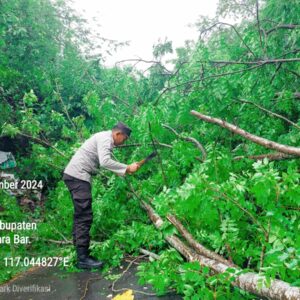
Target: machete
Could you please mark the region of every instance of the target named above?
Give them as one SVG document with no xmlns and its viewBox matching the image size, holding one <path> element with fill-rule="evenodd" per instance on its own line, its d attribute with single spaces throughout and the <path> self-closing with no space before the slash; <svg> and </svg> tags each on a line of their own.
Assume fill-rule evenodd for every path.
<svg viewBox="0 0 300 300">
<path fill-rule="evenodd" d="M 156 155 L 157 157 L 157 152 L 155 151 L 153 152 L 144 159 L 138 162 L 137 162 L 140 167 L 150 160 L 154 158 Z"/>
</svg>

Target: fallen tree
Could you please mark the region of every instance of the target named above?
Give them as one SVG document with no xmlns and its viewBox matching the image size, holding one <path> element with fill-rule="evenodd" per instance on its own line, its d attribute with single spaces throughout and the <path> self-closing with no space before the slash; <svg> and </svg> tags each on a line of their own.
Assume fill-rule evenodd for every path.
<svg viewBox="0 0 300 300">
<path fill-rule="evenodd" d="M 277 143 L 273 141 L 257 136 L 246 131 L 236 126 L 221 119 L 216 118 L 202 114 L 196 111 L 192 110 L 190 113 L 200 119 L 207 122 L 211 123 L 216 124 L 236 134 L 240 135 L 249 140 L 266 148 L 277 150 L 279 152 L 284 153 L 290 155 L 300 156 L 300 148 L 286 145 Z"/>
<path fill-rule="evenodd" d="M 168 243 L 180 253 L 189 261 L 198 261 L 201 266 L 209 267 L 213 274 L 224 273 L 230 269 L 230 275 L 234 276 L 234 281 L 230 282 L 234 286 L 261 297 L 277 300 L 300 300 L 300 288 L 291 286 L 290 284 L 280 280 L 274 279 L 268 287 L 262 283 L 264 277 L 254 272 L 245 272 L 241 269 L 237 267 L 232 267 L 215 259 L 209 258 L 203 255 L 197 253 L 178 238 L 174 233 L 165 237 Z M 141 203 L 141 205 L 145 210 L 156 228 L 160 230 L 164 223 L 163 219 L 158 215 L 150 205 L 138 197 Z M 185 232 L 192 238 L 191 234 L 185 229 L 181 223 L 176 225 L 176 218 L 174 224 L 181 233 Z M 202 246 L 202 253 L 211 253 L 211 251 Z M 185 233 L 184 238 L 188 237 Z M 191 242 L 190 238 L 187 239 Z M 138 195 L 134 192 L 136 196 Z"/>
<path fill-rule="evenodd" d="M 196 241 L 190 233 L 186 230 L 181 222 L 174 215 L 168 214 L 167 219 L 173 224 L 188 243 L 198 254 L 202 255 L 215 260 L 231 267 L 238 267 L 213 251 L 211 251 Z"/>
</svg>

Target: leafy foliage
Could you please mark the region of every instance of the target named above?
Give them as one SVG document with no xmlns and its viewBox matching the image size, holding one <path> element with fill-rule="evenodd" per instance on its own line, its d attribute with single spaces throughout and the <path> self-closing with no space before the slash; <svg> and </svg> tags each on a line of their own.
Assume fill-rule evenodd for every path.
<svg viewBox="0 0 300 300">
<path fill-rule="evenodd" d="M 276 277 L 299 286 L 300 253 L 299 222 L 299 161 L 294 159 L 271 162 L 267 160 L 255 162 L 249 159 L 233 160 L 234 156 L 268 153 L 265 149 L 223 129 L 197 120 L 188 113 L 192 109 L 226 120 L 252 133 L 283 144 L 299 146 L 299 129 L 286 119 L 299 126 L 299 61 L 274 63 L 269 60 L 295 58 L 300 49 L 299 26 L 285 29 L 283 25 L 297 25 L 300 13 L 300 6 L 297 0 L 285 1 L 243 1 L 221 0 L 216 19 L 201 18 L 196 25 L 201 34 L 197 43 L 187 42 L 185 46 L 174 50 L 178 56 L 173 61 L 174 68 L 171 72 L 162 63 L 164 56 L 173 51 L 172 42 L 167 40 L 153 47 L 154 62 L 145 73 L 130 66 L 106 68 L 102 65 L 102 54 L 94 58 L 87 50 L 92 44 L 97 45 L 82 18 L 78 17 L 65 1 L 13 1 L 3 0 L 0 9 L 0 142 L 4 141 L 14 148 L 19 167 L 18 174 L 19 178 L 42 179 L 47 183 L 45 190 L 46 201 L 38 204 L 35 212 L 22 211 L 11 197 L 1 192 L 1 205 L 4 209 L 3 220 L 37 220 L 39 224 L 30 248 L 11 249 L 5 246 L 0 255 L 50 253 L 58 248 L 48 242 L 59 237 L 71 239 L 72 216 L 73 210 L 69 193 L 61 179 L 61 172 L 80 144 L 93 133 L 112 127 L 120 119 L 133 129 L 132 142 L 142 146 L 118 148 L 115 152 L 116 159 L 129 163 L 147 156 L 154 146 L 160 154 L 134 176 L 124 179 L 102 170 L 93 178 L 93 201 L 94 221 L 91 233 L 93 254 L 107 263 L 107 267 L 118 265 L 126 253 L 137 254 L 141 246 L 159 254 L 161 259 L 140 265 L 139 273 L 141 283 L 150 282 L 160 296 L 170 290 L 183 294 L 186 299 L 254 299 L 249 295 L 229 285 L 233 277 L 230 272 L 212 276 L 207 268 L 202 268 L 196 263 L 187 263 L 164 242 L 164 236 L 175 231 L 167 224 L 160 233 L 152 227 L 129 186 L 129 182 L 143 200 L 149 201 L 163 217 L 170 212 L 178 216 L 197 240 L 210 249 L 235 262 L 238 266 L 264 274 L 267 282 Z M 204 146 L 208 154 L 204 162 L 199 161 L 202 155 L 197 147 L 180 137 L 194 137 Z M 230 13 L 243 20 L 234 26 L 221 21 Z M 72 247 L 61 247 L 61 253 L 74 259 L 75 254 Z M 12 276 L 16 270 L 5 270 L 0 277 L 2 281 Z M 179 133 L 180 138 L 161 125 L 168 124 Z M 69 270 L 75 271 L 73 264 Z"/>
</svg>

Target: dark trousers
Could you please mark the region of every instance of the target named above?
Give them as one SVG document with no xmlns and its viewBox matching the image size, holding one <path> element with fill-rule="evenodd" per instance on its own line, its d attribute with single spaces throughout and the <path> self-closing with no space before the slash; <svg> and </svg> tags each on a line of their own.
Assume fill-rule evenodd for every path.
<svg viewBox="0 0 300 300">
<path fill-rule="evenodd" d="M 63 173 L 63 179 L 70 192 L 74 207 L 73 230 L 73 243 L 76 248 L 88 248 L 90 241 L 90 235 L 89 233 L 93 219 L 92 204 L 91 186 L 89 182 L 78 179 Z"/>
</svg>

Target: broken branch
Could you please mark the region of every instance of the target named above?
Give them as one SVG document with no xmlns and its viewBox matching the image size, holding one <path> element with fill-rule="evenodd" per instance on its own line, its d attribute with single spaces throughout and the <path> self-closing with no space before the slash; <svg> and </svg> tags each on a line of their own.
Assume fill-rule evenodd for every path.
<svg viewBox="0 0 300 300">
<path fill-rule="evenodd" d="M 296 24 L 282 24 L 278 25 L 272 28 L 265 33 L 268 35 L 273 32 L 278 30 L 279 29 L 293 29 L 300 28 L 300 25 Z"/>
<path fill-rule="evenodd" d="M 202 161 L 204 161 L 205 160 L 207 155 L 205 150 L 202 144 L 194 138 L 192 137 L 185 137 L 181 135 L 174 129 L 168 125 L 164 124 L 162 124 L 162 127 L 166 128 L 173 132 L 176 136 L 183 140 L 193 143 L 200 151 L 202 154 Z"/>
<path fill-rule="evenodd" d="M 253 102 L 248 100 L 237 99 L 233 101 L 238 101 L 244 103 L 253 105 L 263 111 L 266 112 L 271 115 L 279 118 L 294 126 L 295 127 L 300 130 L 300 126 L 281 115 L 273 112 Z"/>
<path fill-rule="evenodd" d="M 192 109 L 191 114 L 204 121 L 218 125 L 236 134 L 240 135 L 249 140 L 266 148 L 276 150 L 278 151 L 286 154 L 300 156 L 300 148 L 295 147 L 277 143 L 273 141 L 257 136 L 246 131 L 234 125 L 223 120 L 205 115 L 193 110 Z"/>
</svg>

